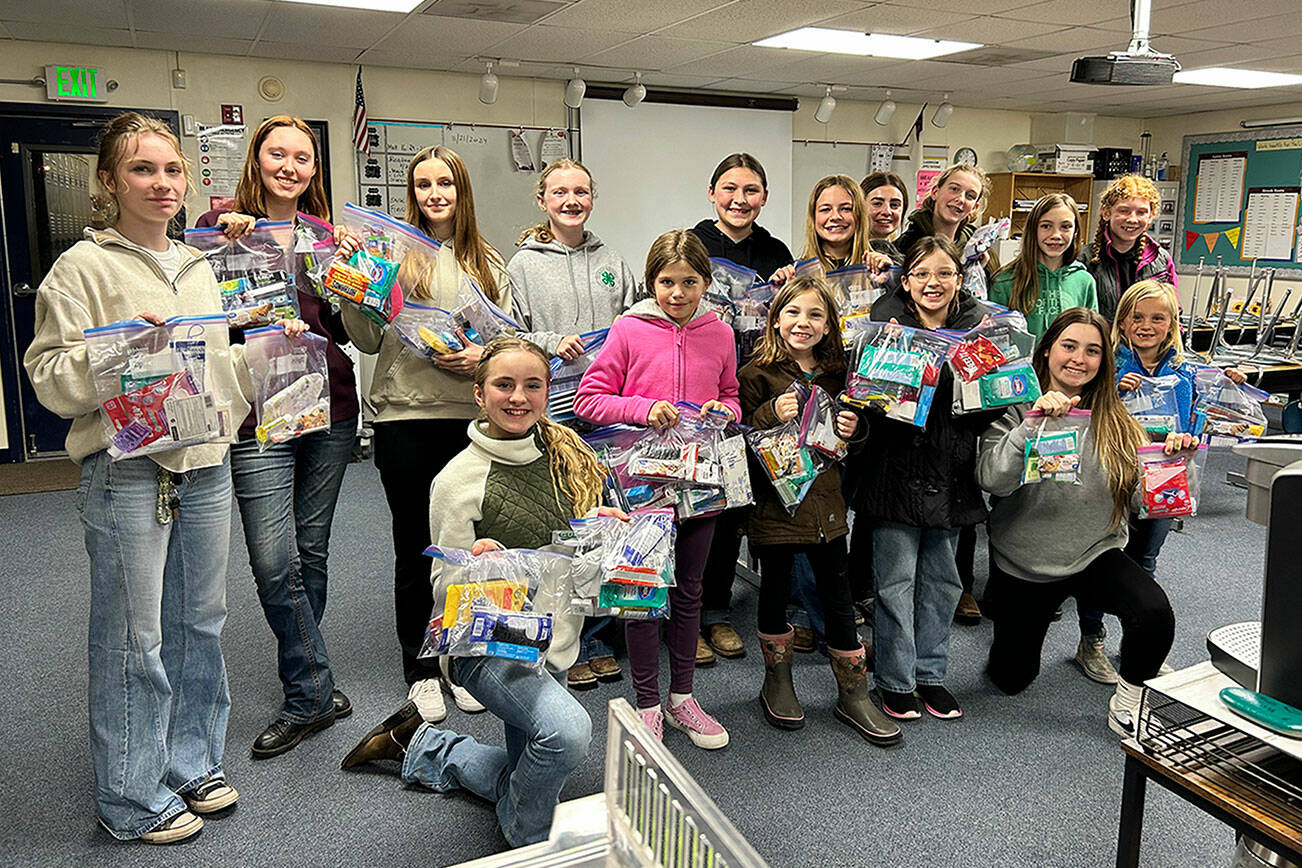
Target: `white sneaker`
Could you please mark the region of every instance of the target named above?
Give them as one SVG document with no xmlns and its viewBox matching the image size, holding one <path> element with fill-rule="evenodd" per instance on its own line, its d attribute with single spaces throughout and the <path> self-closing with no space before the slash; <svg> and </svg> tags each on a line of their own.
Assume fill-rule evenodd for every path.
<svg viewBox="0 0 1302 868">
<path fill-rule="evenodd" d="M 456 705 L 460 710 L 466 713 L 477 713 L 485 711 L 485 707 L 477 700 L 462 686 L 448 683 Z"/>
<path fill-rule="evenodd" d="M 430 723 L 438 723 L 446 718 L 447 713 L 439 678 L 435 677 L 417 681 L 412 684 L 409 690 L 408 699 L 414 702 L 423 720 Z"/>
<path fill-rule="evenodd" d="M 1114 694 L 1109 701 L 1108 726 L 1116 733 L 1124 737 L 1134 737 L 1136 733 L 1136 725 L 1144 689 L 1142 685 L 1131 684 L 1119 678 Z"/>
</svg>

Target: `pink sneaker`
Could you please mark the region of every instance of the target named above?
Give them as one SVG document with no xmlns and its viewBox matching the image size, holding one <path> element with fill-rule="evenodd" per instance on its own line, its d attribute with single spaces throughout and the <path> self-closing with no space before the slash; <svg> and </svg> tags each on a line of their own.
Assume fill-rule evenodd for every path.
<svg viewBox="0 0 1302 868">
<path fill-rule="evenodd" d="M 703 711 L 695 698 L 690 697 L 678 706 L 672 706 L 666 701 L 664 708 L 664 722 L 673 728 L 686 732 L 693 743 L 698 747 L 705 749 L 717 749 L 725 747 L 729 742 L 729 736 L 726 730 L 712 717 Z"/>
<path fill-rule="evenodd" d="M 642 722 L 651 732 L 654 737 L 657 741 L 663 741 L 663 730 L 664 716 L 659 706 L 646 709 L 640 709 L 639 712 Z"/>
</svg>

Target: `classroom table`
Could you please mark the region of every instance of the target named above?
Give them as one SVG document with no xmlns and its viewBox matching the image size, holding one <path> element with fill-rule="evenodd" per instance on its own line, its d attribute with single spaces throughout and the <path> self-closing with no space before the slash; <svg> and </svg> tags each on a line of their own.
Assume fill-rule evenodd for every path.
<svg viewBox="0 0 1302 868">
<path fill-rule="evenodd" d="M 1214 770 L 1203 769 L 1199 774 L 1191 774 L 1168 760 L 1148 753 L 1133 739 L 1125 739 L 1121 744 L 1125 757 L 1125 765 L 1116 862 L 1117 868 L 1139 868 L 1146 783 L 1152 780 L 1238 832 L 1246 833 L 1295 863 L 1302 864 L 1302 821 L 1285 822 L 1254 807 L 1253 792 L 1240 782 L 1217 779 Z"/>
<path fill-rule="evenodd" d="M 1222 339 L 1224 343 L 1234 345 L 1255 346 L 1258 338 L 1257 322 L 1253 320 L 1240 323 L 1227 323 Z M 1186 338 L 1189 348 L 1203 353 L 1209 347 L 1215 330 L 1214 326 L 1195 326 L 1191 337 Z M 1286 343 L 1293 333 L 1294 325 L 1291 321 L 1278 323 L 1273 330 L 1272 342 Z"/>
</svg>

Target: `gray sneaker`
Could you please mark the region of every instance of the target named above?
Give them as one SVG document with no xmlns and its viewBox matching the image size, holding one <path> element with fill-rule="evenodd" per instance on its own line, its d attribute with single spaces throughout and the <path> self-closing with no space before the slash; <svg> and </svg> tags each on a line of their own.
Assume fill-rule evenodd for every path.
<svg viewBox="0 0 1302 868">
<path fill-rule="evenodd" d="M 1096 682 L 1104 684 L 1116 684 L 1119 680 L 1119 676 L 1108 657 L 1105 648 L 1102 636 L 1082 636 L 1074 659 L 1087 677 Z"/>
</svg>

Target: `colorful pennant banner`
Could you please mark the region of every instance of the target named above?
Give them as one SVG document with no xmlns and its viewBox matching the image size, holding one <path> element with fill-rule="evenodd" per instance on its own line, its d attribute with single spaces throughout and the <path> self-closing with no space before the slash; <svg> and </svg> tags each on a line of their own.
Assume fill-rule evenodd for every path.
<svg viewBox="0 0 1302 868">
<path fill-rule="evenodd" d="M 1200 233 L 1189 231 L 1185 231 L 1185 251 L 1190 250 L 1200 239 L 1205 242 L 1209 253 L 1214 251 L 1217 241 L 1223 235 L 1237 251 L 1243 227 L 1236 227 L 1222 232 Z"/>
</svg>

